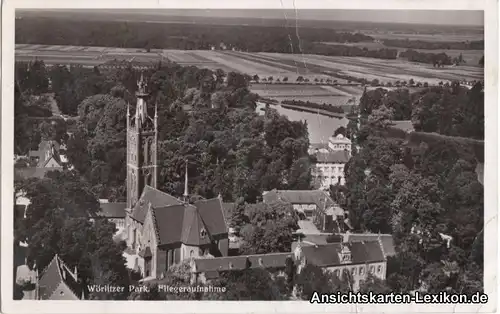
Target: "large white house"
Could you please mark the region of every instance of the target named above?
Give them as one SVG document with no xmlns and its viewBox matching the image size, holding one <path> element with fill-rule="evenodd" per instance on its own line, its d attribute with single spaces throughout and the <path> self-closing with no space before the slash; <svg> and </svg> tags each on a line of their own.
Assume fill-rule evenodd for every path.
<svg viewBox="0 0 500 314">
<path fill-rule="evenodd" d="M 312 174 L 319 189 L 328 189 L 332 185 L 338 185 L 336 184 L 344 185 L 345 183 L 344 167 L 350 158 L 351 154 L 351 140 L 350 140 L 341 134 L 337 134 L 339 135 L 330 137 L 328 144 L 311 144 L 309 153 L 315 156 L 317 160 L 312 170 Z"/>
</svg>

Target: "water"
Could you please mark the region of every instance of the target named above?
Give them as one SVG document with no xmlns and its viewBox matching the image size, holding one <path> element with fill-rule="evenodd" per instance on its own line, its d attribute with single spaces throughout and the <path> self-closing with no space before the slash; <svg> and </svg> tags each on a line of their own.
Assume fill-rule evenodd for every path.
<svg viewBox="0 0 500 314">
<path fill-rule="evenodd" d="M 316 143 L 327 142 L 329 137 L 332 136 L 336 129 L 342 126 L 346 127 L 349 119 L 343 118 L 334 118 L 316 114 L 288 109 L 284 108 L 279 105 L 270 105 L 270 107 L 277 110 L 281 114 L 287 116 L 289 120 L 296 121 L 307 121 L 310 143 Z M 257 111 L 260 115 L 264 113 L 259 109 L 265 108 L 265 104 L 258 102 L 257 105 Z"/>
</svg>

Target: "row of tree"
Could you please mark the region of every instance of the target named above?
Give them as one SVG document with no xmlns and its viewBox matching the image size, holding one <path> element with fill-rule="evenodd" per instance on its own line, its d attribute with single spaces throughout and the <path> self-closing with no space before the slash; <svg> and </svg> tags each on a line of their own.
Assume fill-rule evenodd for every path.
<svg viewBox="0 0 500 314">
<path fill-rule="evenodd" d="M 437 41 L 424 41 L 420 40 L 398 39 L 383 39 L 383 44 L 390 47 L 394 47 L 414 49 L 439 50 L 443 49 L 464 50 L 484 50 L 484 40 L 476 41 L 455 42 Z"/>
</svg>

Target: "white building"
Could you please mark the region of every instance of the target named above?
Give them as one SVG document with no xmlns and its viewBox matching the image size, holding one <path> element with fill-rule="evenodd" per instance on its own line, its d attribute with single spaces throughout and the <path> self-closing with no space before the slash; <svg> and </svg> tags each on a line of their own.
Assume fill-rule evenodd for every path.
<svg viewBox="0 0 500 314">
<path fill-rule="evenodd" d="M 337 152 L 317 153 L 315 154 L 316 160 L 317 160 L 312 170 L 312 174 L 315 181 L 320 189 L 328 189 L 332 185 L 338 185 L 336 184 L 345 185 L 345 177 L 344 170 L 345 164 L 349 161 L 350 153 L 346 151 L 335 151 Z"/>
<path fill-rule="evenodd" d="M 311 144 L 309 151 L 309 153 L 315 156 L 317 160 L 315 166 L 312 170 L 312 174 L 319 189 L 328 189 L 332 185 L 338 185 L 336 184 L 344 185 L 345 183 L 344 167 L 350 158 L 352 145 L 351 140 L 342 135 L 341 133 L 336 136 L 331 136 L 327 144 L 321 143 Z"/>
</svg>

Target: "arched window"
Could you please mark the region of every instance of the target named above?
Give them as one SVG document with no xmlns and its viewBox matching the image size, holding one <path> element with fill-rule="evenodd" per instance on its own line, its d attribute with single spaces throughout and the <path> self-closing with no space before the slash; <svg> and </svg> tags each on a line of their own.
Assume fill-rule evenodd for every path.
<svg viewBox="0 0 500 314">
<path fill-rule="evenodd" d="M 382 271 L 382 267 L 380 264 L 377 268 L 377 273 L 379 273 L 379 275 Z"/>
<path fill-rule="evenodd" d="M 364 267 L 362 265 L 359 269 L 359 273 L 360 275 L 364 275 L 365 271 Z"/>
<path fill-rule="evenodd" d="M 193 257 L 194 255 L 194 250 L 191 250 L 190 253 L 190 257 Z"/>
</svg>

